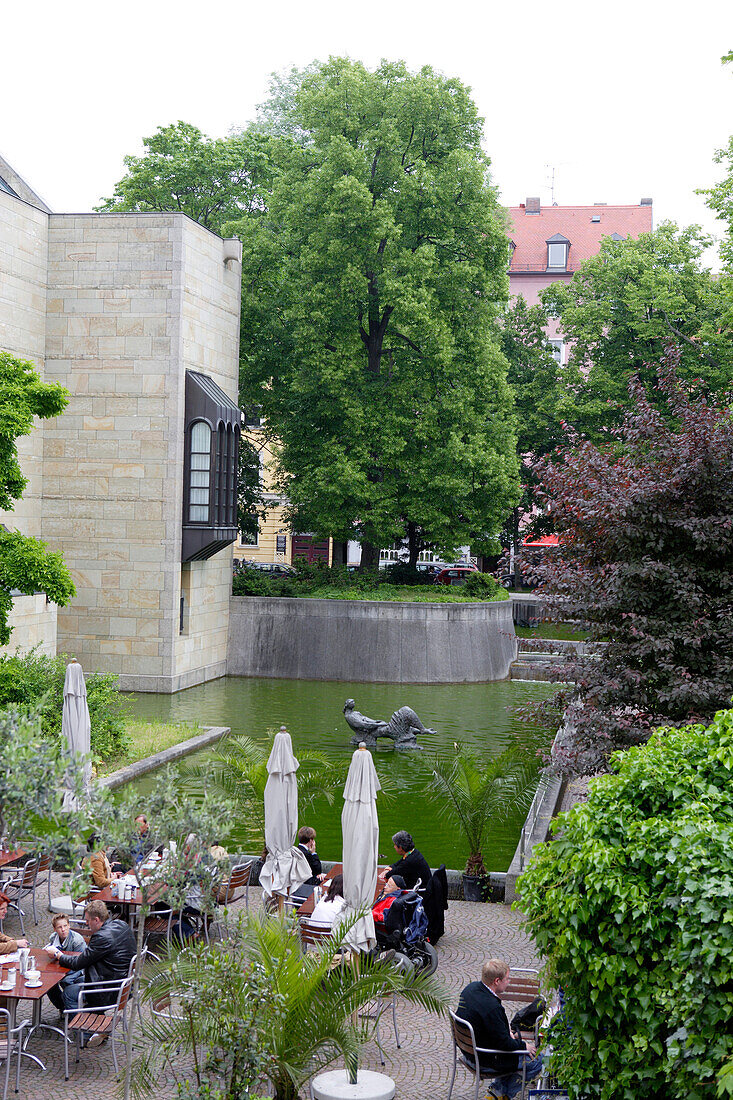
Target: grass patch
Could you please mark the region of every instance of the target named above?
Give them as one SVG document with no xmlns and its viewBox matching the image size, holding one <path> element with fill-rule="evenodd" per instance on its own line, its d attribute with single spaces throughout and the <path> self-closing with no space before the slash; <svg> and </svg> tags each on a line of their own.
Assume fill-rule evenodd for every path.
<svg viewBox="0 0 733 1100">
<path fill-rule="evenodd" d="M 342 600 L 389 601 L 434 603 L 465 603 L 488 602 L 508 599 L 508 593 L 500 587 L 489 599 L 471 596 L 463 592 L 461 585 L 453 587 L 438 585 L 420 587 L 401 585 L 380 584 L 377 588 L 370 590 L 361 590 L 354 587 L 347 589 L 325 586 L 303 593 L 302 598 L 337 599 Z"/>
<path fill-rule="evenodd" d="M 586 640 L 588 636 L 587 631 L 577 629 L 570 623 L 543 622 L 534 627 L 525 627 L 515 626 L 516 636 L 523 638 L 539 638 L 551 640 L 562 640 L 579 641 Z"/>
<path fill-rule="evenodd" d="M 130 747 L 125 752 L 107 760 L 99 767 L 99 775 L 106 775 L 129 764 L 152 755 L 197 735 L 203 731 L 198 725 L 183 723 L 168 723 L 131 719 L 126 722 L 126 733 L 130 740 Z"/>
</svg>

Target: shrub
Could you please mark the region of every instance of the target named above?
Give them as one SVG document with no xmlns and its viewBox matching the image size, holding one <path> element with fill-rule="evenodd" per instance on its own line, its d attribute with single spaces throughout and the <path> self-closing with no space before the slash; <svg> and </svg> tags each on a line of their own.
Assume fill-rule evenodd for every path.
<svg viewBox="0 0 733 1100">
<path fill-rule="evenodd" d="M 431 585 L 433 582 L 433 575 L 426 570 L 422 571 L 415 568 L 411 568 L 407 563 L 398 561 L 390 565 L 383 570 L 384 576 L 384 582 L 395 585 L 408 585 L 412 586 L 425 585 Z"/>
<path fill-rule="evenodd" d="M 492 600 L 496 599 L 500 589 L 499 585 L 495 578 L 489 574 L 485 573 L 476 572 L 470 574 L 466 579 L 463 587 L 464 595 L 481 600 Z"/>
<path fill-rule="evenodd" d="M 612 774 L 591 783 L 589 799 L 561 817 L 559 836 L 541 847 L 520 882 L 521 904 L 540 955 L 546 956 L 549 977 L 563 987 L 566 1009 L 550 1034 L 557 1074 L 575 1097 L 691 1098 L 697 1100 L 714 1095 L 717 1078 L 721 1094 L 733 1095 L 733 1077 L 726 1078 L 725 1060 L 733 1066 L 733 982 L 733 938 L 730 934 L 733 883 L 733 710 L 718 712 L 709 728 L 698 725 L 657 731 L 648 744 L 611 757 Z"/>
<path fill-rule="evenodd" d="M 38 706 L 41 719 L 43 735 L 49 739 L 60 738 L 63 703 L 63 689 L 68 656 L 49 657 L 34 650 L 24 656 L 18 654 L 0 657 L 0 707 L 15 705 L 27 708 Z M 119 694 L 117 675 L 93 673 L 86 677 L 87 697 L 91 723 L 91 747 L 93 756 L 104 759 L 124 752 L 130 742 L 124 724 L 130 709 Z"/>
<path fill-rule="evenodd" d="M 232 593 L 236 596 L 270 596 L 274 595 L 272 584 L 274 578 L 256 569 L 243 568 L 233 577 L 232 586 Z"/>
</svg>

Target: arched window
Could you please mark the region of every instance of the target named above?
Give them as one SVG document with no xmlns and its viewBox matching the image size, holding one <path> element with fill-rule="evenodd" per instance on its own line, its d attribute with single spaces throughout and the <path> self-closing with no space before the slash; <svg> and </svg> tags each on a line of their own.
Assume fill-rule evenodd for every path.
<svg viewBox="0 0 733 1100">
<path fill-rule="evenodd" d="M 197 421 L 192 425 L 191 432 L 189 498 L 189 522 L 209 523 L 210 510 L 211 435 L 211 428 L 205 421 Z"/>
</svg>

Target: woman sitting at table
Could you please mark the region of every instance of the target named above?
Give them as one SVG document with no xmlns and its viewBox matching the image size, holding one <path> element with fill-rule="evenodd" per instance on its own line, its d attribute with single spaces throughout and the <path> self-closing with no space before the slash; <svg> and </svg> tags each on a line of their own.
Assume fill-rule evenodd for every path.
<svg viewBox="0 0 733 1100">
<path fill-rule="evenodd" d="M 14 939 L 0 932 L 0 955 L 11 954 L 15 953 L 21 947 L 29 947 L 27 939 Z M 0 893 L 0 922 L 4 921 L 7 915 L 10 898 L 3 893 Z"/>
<path fill-rule="evenodd" d="M 94 888 L 103 889 L 111 884 L 112 880 L 121 877 L 119 872 L 113 871 L 104 848 L 94 850 L 98 842 L 98 837 L 92 835 L 87 843 L 87 849 L 90 853 L 89 862 Z"/>
<path fill-rule="evenodd" d="M 309 921 L 331 928 L 346 904 L 343 894 L 343 874 L 338 874 L 331 881 L 326 895 L 317 902 Z"/>
</svg>

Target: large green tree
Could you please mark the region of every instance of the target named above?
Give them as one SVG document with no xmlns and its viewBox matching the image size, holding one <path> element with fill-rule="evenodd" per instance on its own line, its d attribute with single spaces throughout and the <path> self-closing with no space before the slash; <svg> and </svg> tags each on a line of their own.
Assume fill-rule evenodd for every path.
<svg viewBox="0 0 733 1100">
<path fill-rule="evenodd" d="M 264 123 L 281 136 L 282 154 L 265 218 L 243 220 L 235 227 L 244 241 L 242 383 L 245 400 L 261 405 L 274 440 L 295 528 L 361 540 L 370 563 L 378 547 L 407 534 L 413 559 L 424 543 L 447 547 L 495 533 L 514 500 L 517 483 L 511 396 L 496 330 L 497 309 L 507 294 L 507 249 L 504 223 L 481 144 L 481 121 L 465 87 L 426 68 L 411 74 L 402 63 L 383 63 L 373 72 L 347 59 L 334 59 L 286 82 Z"/>
<path fill-rule="evenodd" d="M 227 222 L 244 214 L 255 215 L 262 210 L 262 195 L 271 183 L 272 162 L 270 148 L 274 140 L 253 129 L 228 138 L 211 138 L 189 123 L 179 121 L 167 126 L 162 126 L 151 136 L 142 139 L 146 152 L 142 157 L 130 155 L 123 158 L 127 174 L 116 184 L 113 196 L 105 199 L 96 209 L 100 211 L 174 211 L 183 212 L 207 228 L 220 233 Z"/>
<path fill-rule="evenodd" d="M 628 403 L 628 379 L 637 375 L 652 393 L 656 379 L 656 365 L 662 361 L 667 345 L 673 341 L 680 349 L 679 374 L 682 379 L 701 379 L 707 389 L 716 394 L 728 388 L 733 378 L 733 344 L 727 318 L 726 296 L 720 279 L 704 267 L 701 258 L 710 241 L 694 226 L 679 230 L 673 223 L 663 223 L 657 230 L 624 240 L 603 239 L 599 253 L 587 260 L 569 282 L 552 284 L 541 296 L 545 307 L 559 318 L 561 329 L 571 343 L 570 364 L 577 369 L 579 380 L 572 393 L 574 407 L 566 408 L 566 418 L 578 431 L 598 440 L 606 429 L 617 426 Z"/>
<path fill-rule="evenodd" d="M 33 364 L 0 350 L 0 509 L 12 511 L 17 501 L 21 499 L 27 483 L 20 466 L 17 448 L 17 439 L 32 432 L 35 416 L 42 419 L 57 416 L 67 405 L 68 393 L 57 383 L 50 384 L 42 382 Z M 30 594 L 40 591 L 63 607 L 76 592 L 67 568 L 60 554 L 50 552 L 41 540 L 0 528 L 0 645 L 9 642 L 12 629 L 7 623 L 13 604 L 12 591 Z"/>
</svg>

